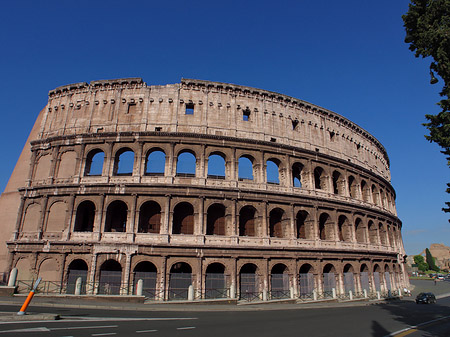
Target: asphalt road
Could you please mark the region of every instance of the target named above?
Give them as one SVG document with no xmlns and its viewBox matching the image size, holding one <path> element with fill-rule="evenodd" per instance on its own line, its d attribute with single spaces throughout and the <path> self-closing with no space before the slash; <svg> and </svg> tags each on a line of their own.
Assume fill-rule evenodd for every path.
<svg viewBox="0 0 450 337">
<path fill-rule="evenodd" d="M 344 336 L 348 337 L 375 336 L 387 336 L 394 332 L 399 332 L 398 336 L 450 336 L 450 298 L 442 298 L 437 304 L 427 305 L 417 305 L 412 301 L 394 301 L 387 304 L 380 304 L 350 307 L 306 309 L 277 310 L 234 311 L 230 310 L 220 312 L 180 311 L 173 312 L 151 311 L 111 310 L 106 305 L 103 310 L 62 308 L 40 306 L 29 308 L 35 312 L 49 312 L 63 315 L 63 321 L 26 322 L 0 322 L 0 336 L 25 336 L 29 337 L 42 336 L 52 337 L 85 336 L 93 337 L 102 336 L 155 336 L 212 337 L 230 336 L 235 337 L 246 336 Z M 17 312 L 17 305 L 0 305 L 0 312 Z M 449 319 L 444 319 L 409 330 L 402 331 L 406 328 L 441 318 L 449 315 Z"/>
</svg>

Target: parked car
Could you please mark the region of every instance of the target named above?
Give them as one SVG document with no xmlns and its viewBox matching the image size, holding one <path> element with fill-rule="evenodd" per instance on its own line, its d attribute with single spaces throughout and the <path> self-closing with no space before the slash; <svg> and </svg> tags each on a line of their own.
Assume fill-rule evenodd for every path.
<svg viewBox="0 0 450 337">
<path fill-rule="evenodd" d="M 426 292 L 428 293 L 419 293 L 416 298 L 416 302 L 417 304 L 422 303 L 428 304 L 431 303 L 436 303 L 436 299 L 434 294 L 430 292 Z"/>
<path fill-rule="evenodd" d="M 438 280 L 444 280 L 444 276 L 441 274 L 440 273 L 437 277 Z"/>
</svg>

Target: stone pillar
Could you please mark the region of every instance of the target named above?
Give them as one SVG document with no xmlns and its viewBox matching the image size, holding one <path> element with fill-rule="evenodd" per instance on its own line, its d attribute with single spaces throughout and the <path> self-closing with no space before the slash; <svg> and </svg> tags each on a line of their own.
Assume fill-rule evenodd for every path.
<svg viewBox="0 0 450 337">
<path fill-rule="evenodd" d="M 135 233 L 137 232 L 136 219 L 137 194 L 132 194 L 132 198 L 131 211 L 129 211 L 129 214 L 126 229 L 127 237 L 127 241 L 129 242 L 133 242 L 135 238 Z"/>
<path fill-rule="evenodd" d="M 135 182 L 139 182 L 141 177 L 144 175 L 145 167 L 145 154 L 143 153 L 143 149 L 144 143 L 140 141 L 139 140 L 138 145 L 137 153 L 135 154 L 135 158 L 136 158 L 134 167 L 133 172 L 133 177 L 135 178 Z"/>
<path fill-rule="evenodd" d="M 196 221 L 194 229 L 194 235 L 203 235 L 207 233 L 205 232 L 204 231 L 204 224 L 203 219 L 204 221 L 204 202 L 205 198 L 204 196 L 200 196 L 198 199 L 198 213 L 197 217 L 198 221 Z"/>
<path fill-rule="evenodd" d="M 107 143 L 107 148 L 104 159 L 103 171 L 102 175 L 104 175 L 108 177 L 108 181 L 109 181 L 111 176 L 113 176 L 114 167 L 115 161 L 115 157 L 113 153 L 113 145 L 112 141 Z"/>
<path fill-rule="evenodd" d="M 69 201 L 69 207 L 67 212 L 65 229 L 66 233 L 66 240 L 70 240 L 70 236 L 74 229 L 73 227 L 76 219 L 76 212 L 74 212 L 75 195 L 71 193 Z"/>
<path fill-rule="evenodd" d="M 97 240 L 101 240 L 101 234 L 103 231 L 103 219 L 107 218 L 106 217 L 105 215 L 106 209 L 105 211 L 106 198 L 105 194 L 101 194 L 100 206 L 96 215 L 96 221 L 94 221 L 93 231 L 94 235 L 94 237 L 97 236 Z"/>
<path fill-rule="evenodd" d="M 236 199 L 232 199 L 231 202 L 231 233 L 229 233 L 233 236 L 235 236 L 239 235 L 239 222 L 237 216 L 237 201 Z"/>
<path fill-rule="evenodd" d="M 290 238 L 294 240 L 297 238 L 298 234 L 297 235 L 296 225 L 295 208 L 294 204 L 290 204 Z"/>
<path fill-rule="evenodd" d="M 93 253 L 91 257 L 91 261 L 90 272 L 88 276 L 86 291 L 87 295 L 94 295 L 98 292 L 98 288 L 95 284 L 96 275 L 97 263 L 97 253 Z"/>
<path fill-rule="evenodd" d="M 38 224 L 38 230 L 37 237 L 38 239 L 42 239 L 43 233 L 45 229 L 45 224 L 47 220 L 48 216 L 49 209 L 47 209 L 48 201 L 48 195 L 45 195 L 43 198 L 41 213 L 40 218 Z"/>
<path fill-rule="evenodd" d="M 170 208 L 171 196 L 169 195 L 164 196 L 166 197 L 166 201 L 164 207 L 164 217 L 162 223 L 161 234 L 167 234 L 169 233 L 170 225 L 169 220 L 170 222 Z"/>
<path fill-rule="evenodd" d="M 130 253 L 127 252 L 125 256 L 125 265 L 123 271 L 122 288 L 120 292 L 121 295 L 128 295 L 130 286 L 129 284 L 130 280 L 131 256 L 132 257 Z"/>
<path fill-rule="evenodd" d="M 263 206 L 262 204 L 261 213 L 262 213 L 261 217 L 262 221 L 261 226 L 262 231 L 261 236 L 264 237 L 268 237 L 270 236 L 268 222 L 268 218 L 267 209 L 268 203 L 266 202 L 262 202 Z"/>
</svg>

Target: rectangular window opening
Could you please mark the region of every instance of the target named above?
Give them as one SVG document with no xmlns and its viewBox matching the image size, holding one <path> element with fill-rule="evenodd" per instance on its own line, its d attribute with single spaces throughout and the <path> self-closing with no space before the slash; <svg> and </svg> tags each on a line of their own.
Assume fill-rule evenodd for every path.
<svg viewBox="0 0 450 337">
<path fill-rule="evenodd" d="M 192 103 L 186 103 L 185 108 L 185 114 L 188 115 L 193 115 L 194 113 L 194 104 Z"/>
</svg>

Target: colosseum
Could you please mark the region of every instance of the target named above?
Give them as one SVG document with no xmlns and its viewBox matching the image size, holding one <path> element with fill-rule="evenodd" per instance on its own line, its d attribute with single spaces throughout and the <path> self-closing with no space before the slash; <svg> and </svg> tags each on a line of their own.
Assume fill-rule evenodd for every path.
<svg viewBox="0 0 450 337">
<path fill-rule="evenodd" d="M 66 85 L 50 91 L 47 105 L 40 113 L 0 202 L 0 215 L 4 222 L 2 254 L 5 272 L 18 271 L 16 283 L 21 290 L 40 276 L 42 292 L 52 293 L 116 296 L 139 296 L 153 301 L 220 299 L 255 300 L 294 299 L 298 301 L 388 296 L 409 285 L 404 266 L 405 254 L 401 234 L 402 224 L 396 214 L 394 189 L 390 182 L 390 165 L 386 150 L 370 133 L 341 115 L 304 101 L 273 92 L 238 85 L 182 78 L 181 83 L 160 86 L 147 84 L 139 77 Z"/>
</svg>

